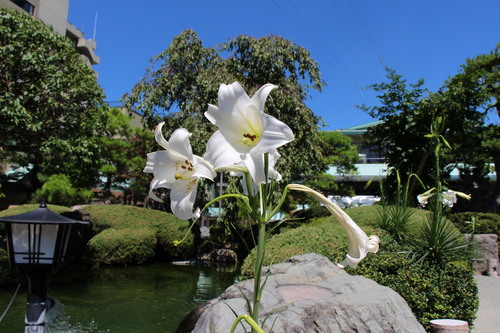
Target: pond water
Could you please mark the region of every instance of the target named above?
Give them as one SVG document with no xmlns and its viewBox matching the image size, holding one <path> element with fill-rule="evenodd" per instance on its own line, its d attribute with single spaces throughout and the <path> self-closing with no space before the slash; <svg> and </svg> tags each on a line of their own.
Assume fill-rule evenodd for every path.
<svg viewBox="0 0 500 333">
<path fill-rule="evenodd" d="M 183 317 L 200 304 L 219 295 L 237 279 L 238 270 L 234 267 L 217 268 L 204 266 L 187 266 L 159 263 L 136 267 L 102 269 L 97 271 L 62 270 L 49 279 L 49 295 L 63 304 L 56 311 L 59 315 L 45 331 L 47 333 L 85 333 L 118 332 L 122 333 L 133 332 L 164 333 L 174 332 Z M 24 333 L 24 316 L 26 297 L 25 284 L 19 292 L 10 310 L 0 324 L 0 333 Z M 6 308 L 16 288 L 12 286 L 12 290 L 0 289 L 0 316 Z"/>
</svg>

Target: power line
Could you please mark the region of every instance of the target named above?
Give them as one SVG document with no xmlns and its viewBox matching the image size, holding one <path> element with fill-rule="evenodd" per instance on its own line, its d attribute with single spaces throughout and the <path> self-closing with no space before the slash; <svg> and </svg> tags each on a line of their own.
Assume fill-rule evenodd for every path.
<svg viewBox="0 0 500 333">
<path fill-rule="evenodd" d="M 311 1 L 315 4 L 314 5 L 325 21 L 338 39 L 342 44 L 351 57 L 351 58 L 356 64 L 365 77 L 370 81 L 371 81 L 371 79 L 368 75 L 364 68 L 359 62 L 356 56 L 352 51 L 348 44 L 344 41 L 344 39 L 340 33 L 335 28 L 331 23 L 329 18 L 325 15 L 324 11 L 319 8 L 318 4 L 314 1 Z"/>
<path fill-rule="evenodd" d="M 320 54 L 325 60 L 325 61 L 332 69 L 349 87 L 360 99 L 364 101 L 364 97 L 360 95 L 360 89 L 355 89 L 347 78 L 338 71 L 334 65 L 330 62 L 329 58 L 324 55 L 319 49 L 315 47 L 315 43 L 312 42 L 309 38 L 295 22 L 295 21 L 291 19 L 287 13 L 281 8 L 275 0 L 272 1 L 275 5 L 295 28 L 296 28 L 313 47 L 318 50 L 318 54 Z M 336 58 L 337 62 L 342 66 L 347 73 L 350 78 L 355 84 L 357 87 L 357 82 L 352 77 L 347 69 L 342 64 L 338 58 L 332 53 L 333 57 Z M 297 9 L 291 3 L 291 5 L 305 23 L 310 26 L 310 24 L 305 20 Z"/>
<path fill-rule="evenodd" d="M 347 2 L 348 2 L 356 18 L 360 24 L 361 27 L 368 41 L 370 46 L 372 47 L 373 51 L 377 56 L 382 67 L 384 68 L 386 67 L 383 62 L 383 58 L 380 55 L 379 48 L 378 48 L 374 38 L 365 22 L 366 22 L 362 16 L 359 10 L 354 2 L 348 0 Z"/>
<path fill-rule="evenodd" d="M 370 57 L 369 57 L 365 51 L 365 49 L 362 44 L 359 40 L 356 35 L 351 28 L 349 22 L 345 17 L 340 9 L 335 2 L 335 0 L 331 0 L 331 2 L 334 6 L 339 15 L 340 16 L 351 35 L 364 57 L 367 62 L 377 77 L 378 81 L 382 81 L 382 79 L 379 74 L 372 62 Z M 376 52 L 375 55 L 377 56 Z"/>
</svg>

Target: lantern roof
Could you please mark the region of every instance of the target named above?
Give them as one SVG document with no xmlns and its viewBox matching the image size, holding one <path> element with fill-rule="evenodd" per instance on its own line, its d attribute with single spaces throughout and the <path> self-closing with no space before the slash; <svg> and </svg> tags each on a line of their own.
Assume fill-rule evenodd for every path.
<svg viewBox="0 0 500 333">
<path fill-rule="evenodd" d="M 11 216 L 3 217 L 0 218 L 0 222 L 9 223 L 24 223 L 28 224 L 32 223 L 47 224 L 91 224 L 87 221 L 78 220 L 74 219 L 55 213 L 47 208 L 46 204 L 42 202 L 39 208 L 29 212 Z"/>
</svg>

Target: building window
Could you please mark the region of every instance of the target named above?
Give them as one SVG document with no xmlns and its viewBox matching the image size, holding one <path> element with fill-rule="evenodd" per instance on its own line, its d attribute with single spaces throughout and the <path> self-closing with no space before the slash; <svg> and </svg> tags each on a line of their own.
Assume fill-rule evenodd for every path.
<svg viewBox="0 0 500 333">
<path fill-rule="evenodd" d="M 34 14 L 35 6 L 33 5 L 29 2 L 25 0 L 11 0 L 11 1 L 31 15 L 33 15 Z"/>
</svg>

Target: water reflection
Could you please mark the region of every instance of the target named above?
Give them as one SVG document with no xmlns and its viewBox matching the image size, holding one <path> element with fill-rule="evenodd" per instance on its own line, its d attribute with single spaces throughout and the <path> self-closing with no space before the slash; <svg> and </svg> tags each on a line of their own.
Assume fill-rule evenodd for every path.
<svg viewBox="0 0 500 333">
<path fill-rule="evenodd" d="M 70 332 L 75 333 L 128 332 L 173 332 L 183 317 L 198 305 L 217 296 L 235 281 L 238 271 L 197 266 L 182 266 L 158 263 L 146 266 L 123 268 L 107 268 L 96 272 L 73 270 L 61 271 L 49 280 L 49 295 L 57 299 L 64 305 L 57 312 L 61 313 L 45 332 L 54 333 Z M 24 331 L 24 307 L 26 291 L 21 290 L 8 314 L 0 324 L 0 332 L 11 333 L 19 333 Z M 0 290 L 0 312 L 5 309 L 14 291 Z"/>
</svg>

